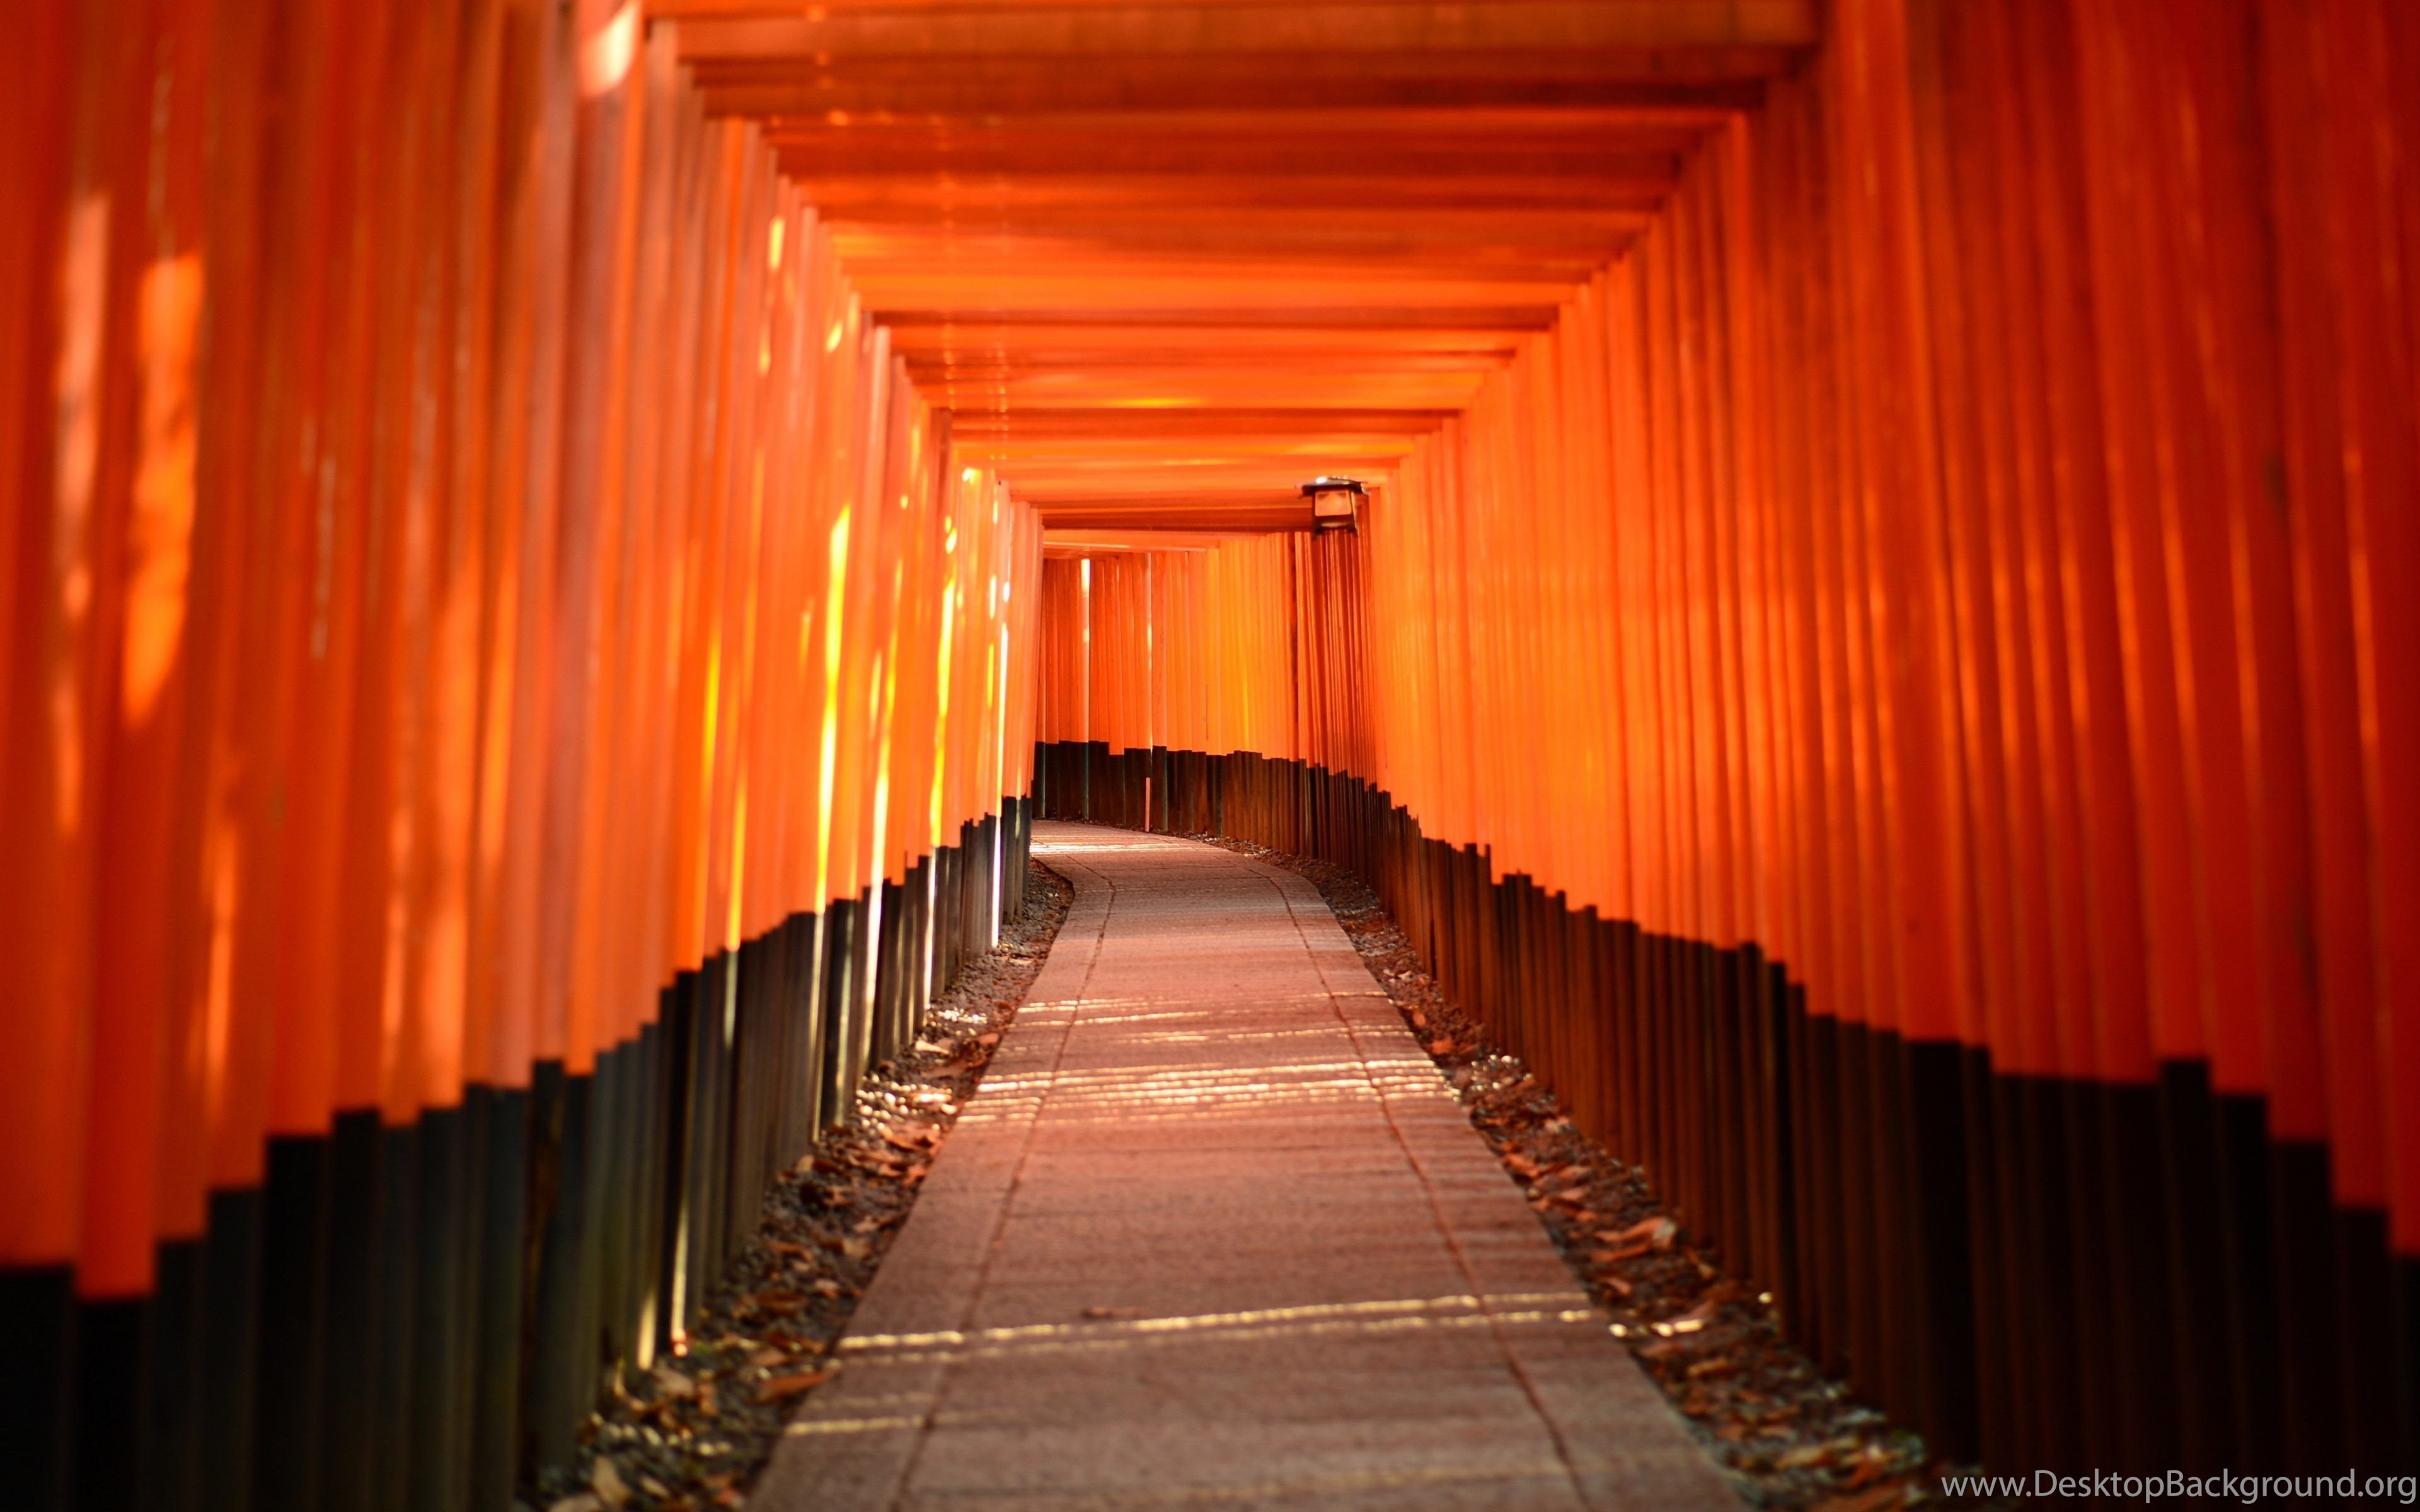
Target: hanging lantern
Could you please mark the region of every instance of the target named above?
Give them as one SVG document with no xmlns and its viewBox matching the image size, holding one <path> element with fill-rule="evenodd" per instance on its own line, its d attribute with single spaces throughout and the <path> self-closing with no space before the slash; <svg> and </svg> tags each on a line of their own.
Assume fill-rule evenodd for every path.
<svg viewBox="0 0 2420 1512">
<path fill-rule="evenodd" d="M 1311 528 L 1314 534 L 1337 531 L 1357 532 L 1359 508 L 1367 495 L 1361 483 L 1349 478 L 1322 476 L 1301 486 L 1301 492 L 1311 501 Z"/>
</svg>

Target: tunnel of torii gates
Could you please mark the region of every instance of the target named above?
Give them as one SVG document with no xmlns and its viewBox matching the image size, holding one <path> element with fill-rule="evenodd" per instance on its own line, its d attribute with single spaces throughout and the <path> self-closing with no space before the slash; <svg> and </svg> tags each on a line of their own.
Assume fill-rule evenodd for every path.
<svg viewBox="0 0 2420 1512">
<path fill-rule="evenodd" d="M 2420 8 L 2394 0 L 16 0 L 0 62 L 0 1455 L 10 1505 L 494 1507 L 572 1450 L 575 1426 L 618 1372 L 672 1350 L 765 1190 L 1018 901 L 1034 814 L 1231 836 L 1346 863 L 1370 877 L 1439 974 L 1858 1392 L 1955 1454 L 2006 1468 L 2411 1465 L 2420 1322 Z M 1312 534 L 1300 484 L 1327 473 L 1367 486 L 1357 529 Z"/>
</svg>

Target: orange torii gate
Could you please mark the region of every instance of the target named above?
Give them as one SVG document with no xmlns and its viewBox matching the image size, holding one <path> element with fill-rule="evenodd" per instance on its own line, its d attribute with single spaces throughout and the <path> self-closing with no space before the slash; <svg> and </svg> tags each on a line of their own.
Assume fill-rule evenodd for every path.
<svg viewBox="0 0 2420 1512">
<path fill-rule="evenodd" d="M 2397 0 L 1011 0 L 980 8 L 896 0 L 28 0 L 0 57 L 0 1441 L 30 1503 L 341 1504 L 380 1474 L 422 1506 L 498 1505 L 568 1446 L 599 1385 L 675 1340 L 770 1179 L 1013 902 L 1031 809 L 1316 852 L 1368 873 L 1443 977 L 1781 1306 L 1818 1358 L 1948 1451 L 2005 1468 L 2420 1464 L 2420 845 L 2405 808 L 2420 769 L 2415 275 L 2420 34 Z M 1371 485 L 1358 533 L 1309 536 L 1296 486 L 1325 472 Z"/>
</svg>

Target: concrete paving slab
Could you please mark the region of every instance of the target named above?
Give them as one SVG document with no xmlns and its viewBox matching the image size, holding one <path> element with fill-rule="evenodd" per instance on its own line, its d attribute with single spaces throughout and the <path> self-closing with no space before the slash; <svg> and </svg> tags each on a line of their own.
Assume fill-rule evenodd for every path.
<svg viewBox="0 0 2420 1512">
<path fill-rule="evenodd" d="M 793 1421 L 750 1505 L 780 1512 L 1008 1512 L 1208 1506 L 1444 1509 L 1735 1508 L 1740 1504 L 1659 1393 L 1614 1339 L 1309 882 L 1217 846 L 1047 822 L 1036 826 L 1035 852 L 1074 884 L 1075 903 L 1034 989 L 951 1135 L 840 1350 L 842 1371 Z"/>
</svg>

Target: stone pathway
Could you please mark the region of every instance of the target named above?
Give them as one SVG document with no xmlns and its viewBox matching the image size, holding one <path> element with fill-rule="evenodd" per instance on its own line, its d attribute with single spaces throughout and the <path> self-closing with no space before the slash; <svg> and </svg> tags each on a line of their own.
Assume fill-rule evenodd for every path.
<svg viewBox="0 0 2420 1512">
<path fill-rule="evenodd" d="M 809 1400 L 748 1504 L 773 1512 L 1195 1506 L 1426 1508 L 1735 1508 L 1740 1504 L 1589 1302 L 1308 881 L 1217 847 L 1087 825 L 1041 824 L 1034 851 L 1074 884 L 1075 904 L 1043 973 L 935 1164 L 923 1193 L 841 1346 L 842 1374 Z"/>
</svg>

